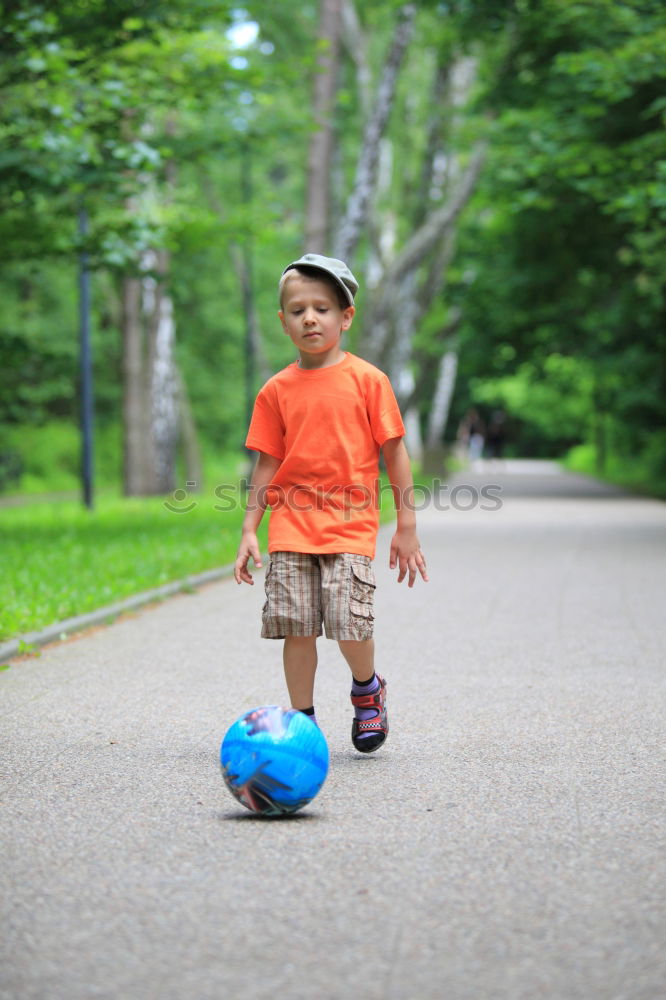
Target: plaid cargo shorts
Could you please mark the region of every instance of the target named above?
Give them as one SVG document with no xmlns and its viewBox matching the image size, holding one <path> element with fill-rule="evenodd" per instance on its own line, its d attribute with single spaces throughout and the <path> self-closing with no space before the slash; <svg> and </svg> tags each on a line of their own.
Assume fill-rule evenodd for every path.
<svg viewBox="0 0 666 1000">
<path fill-rule="evenodd" d="M 262 637 L 280 639 L 289 636 L 321 636 L 323 623 L 327 638 L 338 640 L 363 640 L 372 638 L 374 621 L 373 611 L 375 580 L 370 557 L 346 553 L 324 554 L 311 554 L 280 551 L 271 554 L 265 580 L 266 600 L 262 615 Z"/>
</svg>

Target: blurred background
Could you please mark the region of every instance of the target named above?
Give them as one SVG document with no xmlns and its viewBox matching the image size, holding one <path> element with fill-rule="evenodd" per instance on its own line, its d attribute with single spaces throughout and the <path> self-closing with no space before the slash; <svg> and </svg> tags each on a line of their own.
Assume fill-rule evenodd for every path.
<svg viewBox="0 0 666 1000">
<path fill-rule="evenodd" d="M 284 265 L 307 250 L 343 257 L 361 280 L 356 319 L 347 346 L 390 373 L 406 417 L 411 453 L 424 470 L 438 473 L 465 458 L 519 456 L 563 459 L 571 467 L 666 496 L 666 238 L 666 10 L 661 0 L 460 0 L 407 3 L 367 0 L 235 4 L 221 0 L 61 0 L 56 4 L 12 0 L 2 3 L 0 82 L 0 490 L 6 498 L 80 490 L 91 507 L 95 492 L 138 497 L 210 489 L 246 468 L 243 444 L 249 409 L 261 382 L 293 358 L 277 320 L 276 284 Z"/>
<path fill-rule="evenodd" d="M 276 282 L 284 265 L 308 249 L 345 258 L 362 284 L 349 347 L 389 372 L 406 415 L 412 455 L 437 471 L 450 453 L 476 453 L 565 458 L 573 467 L 662 492 L 666 489 L 666 326 L 664 318 L 666 183 L 666 14 L 661 0 L 532 0 L 398 3 L 382 0 L 234 4 L 220 0 L 62 0 L 57 4 L 12 0 L 2 4 L 0 215 L 0 488 L 4 494 L 77 490 L 81 472 L 81 422 L 94 418 L 84 457 L 97 488 L 133 495 L 164 494 L 186 483 L 214 483 L 242 448 L 250 403 L 262 382 L 292 357 L 276 318 Z"/>
</svg>

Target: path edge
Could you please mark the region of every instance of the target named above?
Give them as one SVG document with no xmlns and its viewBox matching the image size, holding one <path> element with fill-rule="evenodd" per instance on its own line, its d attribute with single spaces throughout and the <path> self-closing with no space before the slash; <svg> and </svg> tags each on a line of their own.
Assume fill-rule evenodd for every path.
<svg viewBox="0 0 666 1000">
<path fill-rule="evenodd" d="M 0 664 L 31 651 L 28 647 L 43 646 L 56 640 L 68 638 L 74 633 L 82 631 L 93 626 L 106 623 L 121 614 L 135 610 L 143 606 L 180 593 L 185 593 L 229 576 L 233 573 L 234 564 L 228 565 L 188 576 L 182 579 L 136 594 L 107 606 L 51 624 L 42 629 L 20 635 L 0 645 Z"/>
</svg>

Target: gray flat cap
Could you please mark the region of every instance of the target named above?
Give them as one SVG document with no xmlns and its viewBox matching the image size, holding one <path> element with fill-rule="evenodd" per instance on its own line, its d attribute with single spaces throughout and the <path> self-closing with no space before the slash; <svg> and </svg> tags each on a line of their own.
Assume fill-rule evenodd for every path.
<svg viewBox="0 0 666 1000">
<path fill-rule="evenodd" d="M 342 290 L 350 305 L 354 305 L 354 297 L 358 290 L 359 286 L 357 281 L 347 265 L 341 260 L 313 253 L 306 253 L 298 260 L 291 263 L 284 269 L 283 274 L 289 270 L 300 266 L 318 269 L 325 272 L 335 280 Z"/>
</svg>

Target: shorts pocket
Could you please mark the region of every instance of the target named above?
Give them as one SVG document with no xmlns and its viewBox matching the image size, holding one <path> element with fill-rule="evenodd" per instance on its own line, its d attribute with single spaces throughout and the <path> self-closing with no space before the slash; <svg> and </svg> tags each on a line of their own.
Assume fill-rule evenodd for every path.
<svg viewBox="0 0 666 1000">
<path fill-rule="evenodd" d="M 351 564 L 351 571 L 352 575 L 350 601 L 350 610 L 352 615 L 373 619 L 374 594 L 376 587 L 375 575 L 371 565 L 361 560 L 352 559 Z"/>
<path fill-rule="evenodd" d="M 262 612 L 265 615 L 268 609 L 269 603 L 269 586 L 272 574 L 273 568 L 272 560 L 269 558 L 268 565 L 264 577 L 264 588 L 266 599 L 263 605 Z"/>
</svg>

